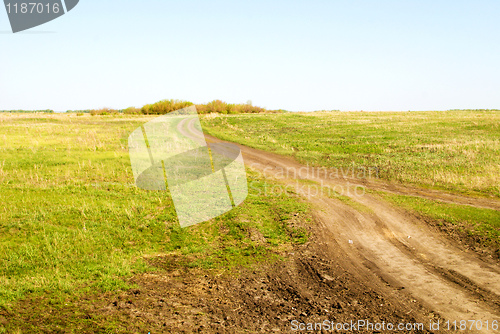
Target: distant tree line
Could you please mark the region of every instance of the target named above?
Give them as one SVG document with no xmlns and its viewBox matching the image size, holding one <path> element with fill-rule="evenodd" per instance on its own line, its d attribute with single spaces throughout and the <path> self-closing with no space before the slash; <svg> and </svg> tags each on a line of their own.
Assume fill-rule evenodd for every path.
<svg viewBox="0 0 500 334">
<path fill-rule="evenodd" d="M 87 109 L 83 110 L 67 110 L 66 113 L 76 113 L 80 114 L 91 113 L 91 110 L 90 109 Z"/>
<path fill-rule="evenodd" d="M 130 107 L 126 109 L 118 109 L 104 108 L 91 110 L 87 111 L 92 115 L 132 114 L 156 115 L 160 115 L 195 105 L 198 113 L 202 114 L 215 113 L 228 114 L 251 113 L 281 113 L 286 111 L 284 110 L 269 110 L 257 106 L 253 106 L 250 101 L 245 104 L 233 104 L 224 102 L 220 100 L 215 100 L 205 104 L 197 104 L 187 101 L 171 99 L 169 100 L 162 100 L 152 104 L 145 104 L 142 108 Z"/>
<path fill-rule="evenodd" d="M 141 115 L 161 115 L 185 108 L 191 106 L 196 106 L 198 113 L 203 114 L 215 113 L 226 114 L 255 113 L 278 113 L 287 112 L 284 110 L 270 110 L 260 107 L 252 105 L 251 100 L 244 104 L 235 104 L 229 103 L 219 100 L 214 100 L 205 104 L 195 104 L 191 102 L 181 100 L 171 99 L 169 100 L 162 100 L 152 104 L 147 104 L 140 108 L 132 107 L 124 109 L 103 108 L 97 109 L 71 110 L 67 110 L 66 113 L 75 113 L 79 115 L 87 114 L 96 115 L 132 114 Z M 52 110 L 10 110 L 0 111 L 0 112 L 21 113 L 34 113 L 38 112 L 51 113 L 55 112 Z"/>
<path fill-rule="evenodd" d="M 52 110 L 46 109 L 48 110 L 0 110 L 0 113 L 54 113 L 54 111 Z"/>
<path fill-rule="evenodd" d="M 447 111 L 473 111 L 478 112 L 487 111 L 485 112 L 494 111 L 500 111 L 500 109 L 451 109 Z"/>
</svg>

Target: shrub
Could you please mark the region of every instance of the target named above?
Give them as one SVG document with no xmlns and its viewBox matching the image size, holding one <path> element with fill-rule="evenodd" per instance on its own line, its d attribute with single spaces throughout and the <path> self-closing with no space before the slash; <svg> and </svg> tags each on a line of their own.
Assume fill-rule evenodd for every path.
<svg viewBox="0 0 500 334">
<path fill-rule="evenodd" d="M 227 103 L 220 100 L 215 100 L 203 105 L 196 105 L 198 113 L 202 114 L 207 113 L 219 113 L 226 114 L 230 113 L 232 109 L 232 105 L 228 104 Z"/>
<path fill-rule="evenodd" d="M 90 113 L 93 115 L 107 115 L 120 113 L 132 115 L 136 114 L 155 115 L 162 115 L 194 105 L 192 102 L 180 100 L 171 99 L 169 100 L 162 100 L 152 104 L 146 104 L 140 109 L 135 107 L 131 107 L 120 110 L 116 110 L 107 108 L 85 111 Z M 255 106 L 249 101 L 245 104 L 233 104 L 225 102 L 221 100 L 214 100 L 205 104 L 199 104 L 195 105 L 198 113 L 203 114 L 217 113 L 224 114 L 257 113 L 281 113 L 287 111 L 281 110 L 267 110 L 263 108 Z"/>
<path fill-rule="evenodd" d="M 155 115 L 165 114 L 173 111 L 185 108 L 189 106 L 193 105 L 193 103 L 188 101 L 176 100 L 172 99 L 170 100 L 164 100 L 157 102 L 153 104 L 148 104 L 143 106 L 141 110 L 143 114 L 150 115 L 150 114 Z"/>
<path fill-rule="evenodd" d="M 67 110 L 66 113 L 85 113 L 83 114 L 89 113 L 92 111 L 88 109 L 85 110 Z"/>
<path fill-rule="evenodd" d="M 125 114 L 142 114 L 141 109 L 134 107 L 130 107 L 123 110 L 124 115 Z"/>
<path fill-rule="evenodd" d="M 250 113 L 262 113 L 267 111 L 266 109 L 254 106 L 250 103 L 244 104 L 231 104 L 224 102 L 220 100 L 215 100 L 205 104 L 196 105 L 197 110 L 199 114 L 216 113 L 227 114 Z"/>
<path fill-rule="evenodd" d="M 119 113 L 119 111 L 114 109 L 108 108 L 103 108 L 99 109 L 95 109 L 90 111 L 90 113 L 92 116 L 99 115 L 108 115 L 115 114 Z"/>
</svg>

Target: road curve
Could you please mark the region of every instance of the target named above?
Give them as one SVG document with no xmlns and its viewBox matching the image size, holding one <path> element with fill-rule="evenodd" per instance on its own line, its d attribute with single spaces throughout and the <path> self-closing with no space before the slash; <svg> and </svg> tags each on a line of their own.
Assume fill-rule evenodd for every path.
<svg viewBox="0 0 500 334">
<path fill-rule="evenodd" d="M 322 227 L 328 230 L 334 240 L 325 240 L 339 245 L 347 256 L 337 261 L 346 261 L 345 265 L 359 274 L 360 279 L 358 283 L 373 286 L 374 282 L 367 280 L 363 281 L 363 277 L 372 277 L 374 273 L 382 284 L 387 284 L 399 291 L 410 294 L 428 308 L 449 321 L 471 320 L 491 323 L 495 320 L 500 322 L 500 265 L 486 261 L 476 254 L 460 248 L 442 233 L 436 231 L 423 222 L 399 208 L 394 207 L 378 196 L 370 193 L 359 194 L 360 185 L 369 189 L 382 190 L 441 200 L 446 202 L 498 209 L 500 205 L 494 200 L 468 198 L 436 191 L 426 193 L 422 190 L 391 185 L 387 183 L 360 181 L 344 178 L 331 178 L 313 173 L 284 175 L 283 170 L 299 171 L 309 167 L 300 164 L 291 158 L 281 156 L 237 144 L 242 151 L 246 165 L 258 171 L 268 177 L 275 178 L 289 189 L 299 193 L 312 203 L 316 214 Z M 348 205 L 329 193 L 328 189 L 343 189 L 346 196 L 357 205 Z M 192 121 L 182 125 L 183 133 L 194 138 L 200 138 L 201 133 L 194 127 Z M 207 142 L 221 142 L 219 139 L 205 135 Z M 316 195 L 311 192 L 312 185 L 316 185 L 316 189 L 322 189 Z M 479 333 L 498 333 L 498 331 L 482 329 Z"/>
</svg>

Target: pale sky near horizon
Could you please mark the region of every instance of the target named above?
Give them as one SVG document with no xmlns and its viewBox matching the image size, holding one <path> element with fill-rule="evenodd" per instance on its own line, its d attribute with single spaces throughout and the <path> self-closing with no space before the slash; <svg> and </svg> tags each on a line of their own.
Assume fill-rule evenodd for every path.
<svg viewBox="0 0 500 334">
<path fill-rule="evenodd" d="M 57 111 L 105 107 L 124 108 L 171 98 L 203 103 L 216 99 L 234 103 L 244 103 L 248 100 L 261 107 L 299 111 L 326 110 L 430 110 L 500 108 L 500 1 L 389 0 L 301 1 L 288 0 L 218 1 L 184 0 L 114 1 L 80 0 L 79 4 L 69 13 L 51 22 L 24 32 L 12 34 L 5 8 L 0 6 L 0 110 L 23 109 L 53 109 Z"/>
</svg>

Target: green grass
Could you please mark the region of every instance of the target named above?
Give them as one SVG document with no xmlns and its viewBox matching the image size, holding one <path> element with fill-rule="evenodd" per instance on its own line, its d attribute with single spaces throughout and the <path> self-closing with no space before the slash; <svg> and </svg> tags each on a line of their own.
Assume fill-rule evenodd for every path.
<svg viewBox="0 0 500 334">
<path fill-rule="evenodd" d="M 360 212 L 369 213 L 373 213 L 372 209 L 360 203 L 355 201 L 349 197 L 341 194 L 331 189 L 328 193 L 327 191 L 328 197 L 337 199 L 344 203 L 344 204 L 348 205 L 353 208 Z"/>
<path fill-rule="evenodd" d="M 169 266 L 207 269 L 236 268 L 276 260 L 293 245 L 307 242 L 308 234 L 302 224 L 296 224 L 297 219 L 307 222 L 310 218 L 308 206 L 293 196 L 267 191 L 276 185 L 248 169 L 250 186 L 248 199 L 234 210 L 210 221 L 184 229 L 179 227 L 169 192 L 144 191 L 134 187 L 127 146 L 128 134 L 155 116 L 140 116 L 40 115 L 0 113 L 0 302 L 0 307 L 14 314 L 17 308 L 26 306 L 26 301 L 35 300 L 48 307 L 65 309 L 66 301 L 76 301 L 81 294 L 128 289 L 125 279 L 135 274 L 160 270 L 151 259 L 162 259 Z M 328 167 L 377 166 L 383 179 L 471 194 L 499 196 L 500 160 L 499 111 L 451 111 L 447 112 L 374 113 L 330 113 L 202 116 L 204 129 L 221 138 L 295 157 L 304 163 Z M 423 215 L 452 224 L 472 226 L 470 231 L 494 241 L 499 239 L 500 219 L 498 211 L 451 205 L 410 197 L 386 195 L 387 200 Z M 367 209 L 345 196 L 333 194 L 338 199 L 360 211 Z M 116 324 L 106 323 L 97 328 L 111 332 Z M 33 317 L 41 316 L 44 308 L 35 306 Z M 0 323 L 0 332 L 14 332 L 14 327 L 4 328 Z M 306 185 L 316 185 L 309 181 L 300 181 Z"/>
<path fill-rule="evenodd" d="M 383 197 L 395 204 L 439 222 L 446 222 L 464 229 L 468 234 L 480 236 L 490 244 L 498 248 L 500 245 L 500 211 L 489 209 L 478 208 L 465 205 L 449 204 L 421 198 L 409 196 L 388 194 L 383 194 Z"/>
<path fill-rule="evenodd" d="M 59 299 L 91 291 L 113 291 L 128 288 L 123 279 L 138 273 L 158 270 L 147 259 L 156 255 L 179 258 L 178 266 L 209 268 L 231 268 L 254 265 L 260 261 L 278 259 L 280 253 L 295 244 L 307 241 L 307 232 L 291 223 L 297 215 L 306 222 L 310 219 L 308 206 L 294 197 L 269 193 L 264 199 L 261 190 L 269 184 L 249 169 L 249 196 L 243 204 L 226 214 L 207 222 L 183 229 L 179 227 L 169 192 L 146 191 L 135 188 L 128 154 L 127 137 L 133 130 L 154 117 L 140 116 L 105 116 L 99 117 L 67 115 L 7 115 L 0 116 L 0 256 L 0 307 L 15 309 L 19 300 L 40 296 Z"/>
<path fill-rule="evenodd" d="M 500 111 L 465 111 L 459 110 L 442 112 L 433 111 L 425 112 L 342 112 L 296 113 L 256 115 L 202 115 L 202 124 L 206 132 L 223 139 L 282 154 L 296 157 L 302 163 L 346 170 L 354 165 L 361 168 L 379 167 L 379 178 L 397 182 L 473 195 L 500 197 Z"/>
</svg>

